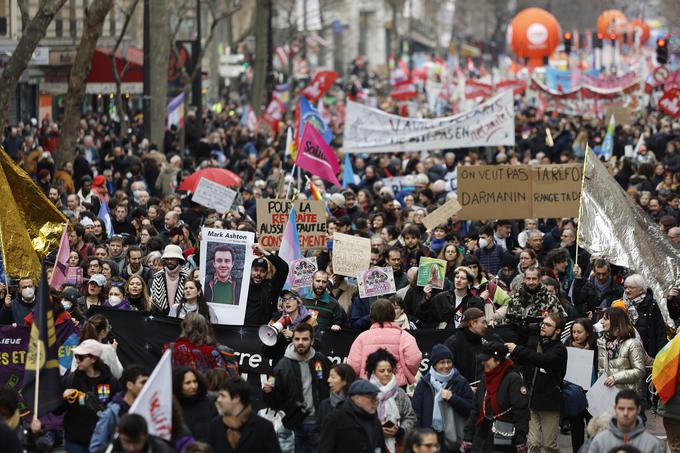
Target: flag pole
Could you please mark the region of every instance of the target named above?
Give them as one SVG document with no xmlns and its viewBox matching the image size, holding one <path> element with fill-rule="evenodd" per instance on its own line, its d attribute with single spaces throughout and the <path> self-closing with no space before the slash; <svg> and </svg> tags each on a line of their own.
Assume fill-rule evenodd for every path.
<svg viewBox="0 0 680 453">
<path fill-rule="evenodd" d="M 291 171 L 291 181 L 290 179 L 287 185 L 286 193 L 286 197 L 285 195 L 286 202 L 289 198 L 291 189 L 293 182 L 295 171 L 297 167 L 297 166 L 296 162 L 294 164 Z"/>
<path fill-rule="evenodd" d="M 41 355 L 42 342 L 40 339 L 40 335 L 38 335 L 38 340 L 36 344 L 36 367 L 35 390 L 34 399 L 33 420 L 37 420 L 38 416 L 40 379 Z"/>
<path fill-rule="evenodd" d="M 582 215 L 583 205 L 583 198 L 585 182 L 587 161 L 590 150 L 589 146 L 586 143 L 586 146 L 583 164 L 582 171 L 581 184 L 581 188 L 579 200 L 579 207 L 576 237 L 575 260 L 575 265 L 578 265 L 578 258 L 580 238 L 581 219 Z M 583 278 L 583 272 L 586 270 L 581 269 L 582 274 L 581 275 Z"/>
</svg>

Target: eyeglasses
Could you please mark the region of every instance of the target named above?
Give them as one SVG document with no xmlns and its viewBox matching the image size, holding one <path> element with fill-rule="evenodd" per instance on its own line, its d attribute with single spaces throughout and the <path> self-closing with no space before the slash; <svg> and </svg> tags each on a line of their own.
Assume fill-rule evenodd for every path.
<svg viewBox="0 0 680 453">
<path fill-rule="evenodd" d="M 545 322 L 541 322 L 541 326 L 550 327 L 555 327 L 555 324 L 553 324 Z"/>
<path fill-rule="evenodd" d="M 286 298 L 282 298 L 282 302 L 284 302 L 284 303 L 293 301 L 297 302 L 297 299 L 293 297 L 288 297 Z"/>
</svg>

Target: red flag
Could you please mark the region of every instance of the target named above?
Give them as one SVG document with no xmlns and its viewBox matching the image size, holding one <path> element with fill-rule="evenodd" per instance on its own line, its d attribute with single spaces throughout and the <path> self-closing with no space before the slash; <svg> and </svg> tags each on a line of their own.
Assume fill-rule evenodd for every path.
<svg viewBox="0 0 680 453">
<path fill-rule="evenodd" d="M 406 100 L 414 98 L 417 96 L 417 91 L 415 85 L 411 83 L 404 83 L 400 85 L 395 87 L 394 87 L 390 93 L 390 98 L 397 100 Z"/>
<path fill-rule="evenodd" d="M 334 71 L 320 71 L 316 73 L 310 85 L 306 86 L 299 94 L 306 97 L 316 103 L 320 97 L 327 91 L 338 77 L 338 73 Z"/>
<path fill-rule="evenodd" d="M 285 109 L 282 102 L 276 98 L 272 98 L 263 115 L 263 119 L 273 127 L 276 127 L 283 117 L 283 113 Z"/>
</svg>

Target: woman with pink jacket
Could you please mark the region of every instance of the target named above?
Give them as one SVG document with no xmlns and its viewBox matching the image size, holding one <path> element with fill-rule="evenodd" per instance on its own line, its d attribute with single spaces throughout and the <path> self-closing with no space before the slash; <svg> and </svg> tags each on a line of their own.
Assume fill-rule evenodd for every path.
<svg viewBox="0 0 680 453">
<path fill-rule="evenodd" d="M 389 300 L 381 298 L 376 300 L 371 307 L 370 316 L 372 323 L 370 329 L 362 333 L 356 338 L 351 347 L 347 362 L 361 378 L 368 379 L 365 368 L 366 358 L 372 353 L 381 348 L 385 349 L 398 359 L 396 371 L 397 382 L 398 386 L 404 386 L 415 382 L 415 377 L 421 362 L 422 354 L 418 347 L 414 337 L 394 322 L 395 312 L 393 305 Z"/>
</svg>

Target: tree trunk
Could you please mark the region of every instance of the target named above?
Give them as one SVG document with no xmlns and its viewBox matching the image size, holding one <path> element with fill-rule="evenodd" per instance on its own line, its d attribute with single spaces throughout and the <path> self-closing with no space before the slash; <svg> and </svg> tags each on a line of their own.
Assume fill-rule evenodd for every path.
<svg viewBox="0 0 680 453">
<path fill-rule="evenodd" d="M 5 68 L 2 73 L 2 83 L 0 83 L 0 127 L 6 123 L 10 100 L 15 90 L 19 79 L 26 68 L 38 44 L 46 34 L 47 28 L 55 16 L 66 2 L 66 0 L 43 0 L 40 4 L 37 12 L 34 18 L 25 26 L 21 37 Z"/>
<path fill-rule="evenodd" d="M 254 75 L 251 97 L 251 106 L 257 115 L 260 115 L 262 108 L 263 98 L 267 76 L 268 40 L 268 15 L 269 9 L 268 4 L 270 0 L 256 0 L 255 35 L 256 39 L 255 60 L 253 69 Z"/>
<path fill-rule="evenodd" d="M 28 7 L 28 0 L 18 0 L 17 3 L 20 11 L 21 19 L 21 27 L 22 31 L 26 29 L 30 21 L 30 15 Z"/>
<path fill-rule="evenodd" d="M 115 101 L 116 111 L 119 118 L 120 130 L 120 136 L 124 138 L 127 137 L 127 120 L 123 102 L 121 74 L 119 73 L 116 61 L 116 54 L 125 35 L 131 19 L 139 1 L 140 0 L 134 0 L 129 10 L 124 12 L 125 17 L 122 29 L 117 39 L 114 47 L 111 53 L 112 70 L 116 86 Z M 124 67 L 123 72 L 124 74 L 126 66 Z"/>
<path fill-rule="evenodd" d="M 75 60 L 71 68 L 67 93 L 65 97 L 65 109 L 61 145 L 56 157 L 57 168 L 61 168 L 66 162 L 74 161 L 79 124 L 86 87 L 86 82 L 90 69 L 97 42 L 102 33 L 103 25 L 106 17 L 113 6 L 113 0 L 94 0 L 87 9 L 83 32 L 78 46 Z"/>
<path fill-rule="evenodd" d="M 162 148 L 164 140 L 167 103 L 168 68 L 171 42 L 170 35 L 170 28 L 168 16 L 168 6 L 165 0 L 150 0 L 149 8 L 150 12 L 150 49 L 144 49 L 144 53 L 148 51 L 151 57 L 150 66 L 151 94 L 150 107 L 150 119 L 144 118 L 144 121 L 151 121 L 151 133 L 149 138 L 150 142 L 155 144 Z"/>
</svg>

